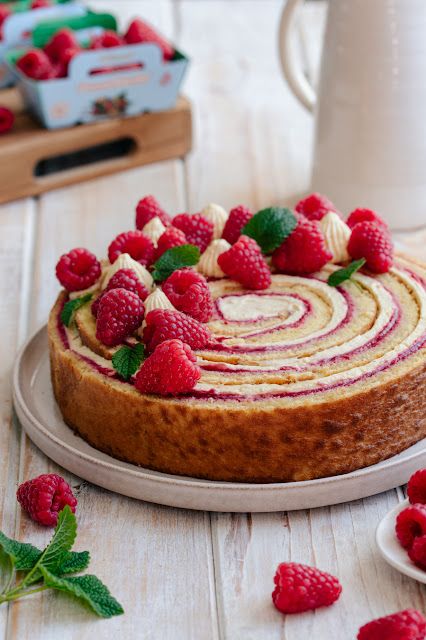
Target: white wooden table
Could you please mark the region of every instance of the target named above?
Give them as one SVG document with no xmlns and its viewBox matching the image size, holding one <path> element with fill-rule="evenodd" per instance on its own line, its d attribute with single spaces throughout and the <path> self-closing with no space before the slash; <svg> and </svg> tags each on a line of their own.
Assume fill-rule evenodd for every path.
<svg viewBox="0 0 426 640">
<path fill-rule="evenodd" d="M 0 207 L 0 385 L 0 528 L 7 534 L 42 546 L 51 533 L 31 523 L 16 504 L 15 493 L 18 482 L 49 471 L 63 473 L 78 494 L 79 548 L 92 551 L 92 570 L 106 582 L 125 607 L 126 615 L 102 622 L 63 595 L 45 593 L 0 609 L 0 638 L 6 640 L 88 640 L 94 638 L 176 640 L 330 640 L 352 640 L 359 626 L 369 619 L 411 606 L 426 611 L 425 589 L 387 566 L 376 551 L 374 536 L 378 520 L 404 496 L 400 489 L 357 502 L 317 510 L 274 514 L 226 514 L 189 512 L 142 503 L 99 489 L 57 467 L 30 443 L 12 417 L 10 374 L 17 348 L 29 334 L 44 323 L 58 288 L 53 269 L 59 254 L 75 246 L 87 246 L 101 255 L 116 232 L 133 226 L 135 202 L 142 196 L 152 192 L 170 212 L 195 211 L 212 200 L 228 207 L 244 202 L 255 210 L 273 203 L 292 202 L 307 188 L 312 127 L 310 116 L 297 104 L 282 80 L 278 64 L 276 38 L 281 0 L 102 0 L 90 2 L 93 7 L 119 10 L 122 22 L 140 12 L 189 53 L 193 61 L 185 90 L 195 103 L 195 150 L 188 159 L 165 162 Z M 272 576 L 278 563 L 289 559 L 316 565 L 339 576 L 344 586 L 343 596 L 334 607 L 301 616 L 283 617 L 271 605 Z M 302 50 L 308 72 L 314 73 L 325 9 L 316 3 L 305 10 L 301 20 Z M 417 255 L 426 257 L 425 232 L 404 238 Z M 2 161 L 0 140 L 0 180 Z"/>
</svg>

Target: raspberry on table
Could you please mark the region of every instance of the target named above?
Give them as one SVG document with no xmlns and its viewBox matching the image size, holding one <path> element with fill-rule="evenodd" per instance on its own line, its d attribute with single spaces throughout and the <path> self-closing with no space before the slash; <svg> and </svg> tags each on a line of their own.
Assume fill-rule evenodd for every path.
<svg viewBox="0 0 426 640">
<path fill-rule="evenodd" d="M 171 60 L 174 55 L 174 49 L 170 43 L 148 24 L 137 17 L 130 24 L 124 36 L 124 39 L 127 44 L 154 43 L 158 45 L 162 51 L 164 60 Z"/>
<path fill-rule="evenodd" d="M 189 392 L 194 388 L 201 375 L 200 369 L 196 364 L 196 358 L 189 346 L 178 339 L 171 339 L 159 344 L 154 351 L 143 363 L 135 379 L 135 386 L 142 393 L 150 393 L 162 395 L 177 395 Z"/>
<path fill-rule="evenodd" d="M 179 229 L 173 226 L 169 226 L 163 233 L 159 238 L 155 252 L 155 261 L 167 250 L 174 247 L 184 245 L 189 243 L 184 233 Z"/>
<path fill-rule="evenodd" d="M 101 274 L 101 266 L 95 255 L 83 248 L 77 248 L 61 256 L 56 266 L 56 275 L 59 281 L 67 291 L 78 291 L 86 289 L 94 284 L 99 278 Z"/>
<path fill-rule="evenodd" d="M 312 220 L 319 221 L 330 211 L 339 213 L 334 204 L 324 195 L 317 193 L 313 193 L 308 196 L 297 203 L 295 207 L 296 212 L 304 215 L 307 219 Z"/>
<path fill-rule="evenodd" d="M 279 564 L 274 578 L 275 588 L 272 594 L 272 599 L 276 608 L 283 613 L 288 614 L 303 612 L 325 606 L 329 606 L 337 600 L 342 592 L 342 588 L 337 578 L 316 568 L 292 562 Z"/>
<path fill-rule="evenodd" d="M 276 249 L 272 255 L 272 263 L 279 272 L 291 274 L 307 274 L 317 272 L 328 262 L 332 259 L 332 255 L 326 246 L 325 240 L 318 222 L 311 220 L 300 218 L 295 229 L 287 239 Z"/>
<path fill-rule="evenodd" d="M 222 233 L 222 238 L 226 240 L 231 244 L 235 244 L 240 236 L 243 228 L 252 217 L 253 215 L 249 208 L 242 205 L 240 205 L 231 210 Z"/>
<path fill-rule="evenodd" d="M 359 222 L 353 228 L 349 240 L 347 249 L 353 259 L 358 259 L 365 258 L 367 267 L 374 273 L 384 273 L 389 271 L 393 263 L 393 244 L 388 231 L 374 222 Z"/>
<path fill-rule="evenodd" d="M 412 546 L 408 550 L 408 555 L 414 564 L 420 568 L 424 571 L 426 571 L 426 535 L 422 535 L 414 539 Z"/>
<path fill-rule="evenodd" d="M 219 255 L 217 262 L 224 273 L 248 289 L 257 290 L 267 289 L 271 283 L 271 272 L 263 256 L 260 248 L 256 241 L 248 236 L 242 235 L 236 243 L 227 251 Z"/>
<path fill-rule="evenodd" d="M 200 322 L 208 322 L 212 316 L 213 310 L 213 302 L 208 284 L 204 277 L 190 268 L 184 268 L 175 271 L 166 279 L 162 286 L 162 290 L 175 308 L 180 311 L 194 318 Z"/>
<path fill-rule="evenodd" d="M 163 342 L 170 339 L 178 339 L 187 344 L 193 349 L 201 349 L 206 346 L 212 336 L 209 329 L 193 318 L 181 312 L 167 309 L 154 309 L 148 313 L 145 319 L 146 323 L 143 332 L 143 340 L 148 352 L 153 352 L 158 345 Z"/>
<path fill-rule="evenodd" d="M 421 613 L 413 609 L 407 609 L 388 616 L 376 619 L 366 624 L 360 628 L 357 636 L 357 640 L 424 640 L 426 633 L 426 620 Z"/>
<path fill-rule="evenodd" d="M 54 70 L 51 61 L 44 51 L 37 49 L 32 49 L 19 58 L 16 63 L 17 68 L 26 76 L 35 80 L 46 80 L 52 77 Z"/>
<path fill-rule="evenodd" d="M 0 134 L 3 134 L 11 130 L 14 124 L 15 118 L 14 114 L 11 110 L 4 106 L 0 106 Z"/>
<path fill-rule="evenodd" d="M 426 504 L 426 469 L 421 469 L 417 471 L 410 477 L 407 488 L 407 492 L 408 498 L 411 504 Z"/>
<path fill-rule="evenodd" d="M 111 30 L 106 30 L 101 34 L 94 36 L 91 40 L 89 47 L 91 49 L 100 49 L 117 47 L 121 46 L 125 44 L 122 38 L 115 31 Z"/>
<path fill-rule="evenodd" d="M 122 288 L 117 288 L 104 293 L 101 297 L 97 311 L 96 336 L 102 343 L 110 347 L 118 345 L 137 330 L 142 323 L 144 315 L 144 305 L 139 296 L 135 293 Z"/>
<path fill-rule="evenodd" d="M 57 63 L 61 61 L 63 54 L 66 50 L 77 50 L 81 49 L 80 45 L 75 35 L 74 31 L 68 28 L 63 28 L 53 35 L 49 42 L 44 46 L 44 51 L 53 63 Z"/>
<path fill-rule="evenodd" d="M 153 262 L 155 248 L 151 239 L 139 230 L 131 230 L 131 231 L 120 233 L 111 243 L 108 248 L 108 257 L 111 264 L 113 264 L 120 254 L 127 253 L 136 261 L 144 266 L 148 266 Z"/>
<path fill-rule="evenodd" d="M 426 534 L 426 506 L 419 504 L 409 506 L 399 513 L 396 519 L 395 532 L 400 544 L 406 549 L 411 548 L 415 538 Z"/>
<path fill-rule="evenodd" d="M 136 207 L 136 228 L 140 230 L 152 219 L 156 217 L 159 217 L 164 226 L 168 227 L 171 223 L 171 218 L 160 205 L 154 196 L 150 195 L 147 195 L 139 201 Z"/>
<path fill-rule="evenodd" d="M 172 224 L 179 229 L 185 234 L 188 243 L 197 246 L 202 254 L 213 239 L 214 226 L 213 223 L 205 218 L 200 214 L 193 214 L 183 213 L 173 217 Z"/>
<path fill-rule="evenodd" d="M 351 229 L 360 222 L 373 222 L 382 227 L 388 229 L 387 223 L 374 211 L 370 209 L 364 208 L 357 208 L 349 214 L 346 223 Z"/>
<path fill-rule="evenodd" d="M 44 474 L 25 482 L 20 485 L 17 491 L 17 500 L 28 514 L 32 520 L 46 526 L 54 526 L 57 524 L 58 514 L 67 504 L 74 514 L 77 504 L 77 500 L 73 494 L 72 490 L 68 483 L 60 476 L 56 474 Z"/>
</svg>

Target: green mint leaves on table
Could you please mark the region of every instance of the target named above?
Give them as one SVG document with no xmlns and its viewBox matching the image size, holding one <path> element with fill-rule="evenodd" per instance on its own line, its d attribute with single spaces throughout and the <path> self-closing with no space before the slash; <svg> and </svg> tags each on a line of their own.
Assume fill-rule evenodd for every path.
<svg viewBox="0 0 426 640">
<path fill-rule="evenodd" d="M 257 212 L 247 223 L 242 229 L 242 233 L 254 239 L 259 245 L 265 254 L 271 253 L 282 244 L 283 241 L 290 235 L 297 225 L 297 220 L 295 215 L 289 209 L 280 207 L 270 207 Z"/>
<path fill-rule="evenodd" d="M 200 258 L 200 253 L 199 248 L 194 245 L 186 244 L 166 250 L 158 260 L 154 264 L 154 270 L 152 274 L 155 281 L 160 282 L 166 280 L 175 270 L 190 266 L 193 266 L 197 264 Z"/>
<path fill-rule="evenodd" d="M 69 576 L 87 569 L 91 558 L 87 551 L 79 552 L 71 552 L 77 533 L 76 519 L 68 505 L 59 514 L 57 523 L 52 539 L 43 551 L 29 544 L 10 539 L 0 531 L 0 568 L 2 575 L 0 597 L 0 604 L 13 601 L 23 597 L 50 589 L 66 592 L 80 600 L 99 616 L 107 618 L 124 613 L 123 608 L 113 597 L 105 585 L 94 575 Z M 25 574 L 20 581 L 15 580 L 17 570 Z"/>
<path fill-rule="evenodd" d="M 66 302 L 62 310 L 61 315 L 61 320 L 64 325 L 69 326 L 72 320 L 74 313 L 92 299 L 92 294 L 87 294 L 83 296 Z"/>
<path fill-rule="evenodd" d="M 112 365 L 119 375 L 126 380 L 129 380 L 134 373 L 138 370 L 144 358 L 144 345 L 141 343 L 137 343 L 134 347 L 126 346 L 121 347 L 118 351 L 116 351 L 112 357 Z"/>
<path fill-rule="evenodd" d="M 366 260 L 363 258 L 352 262 L 346 267 L 339 269 L 331 274 L 328 279 L 328 284 L 333 287 L 337 287 L 345 281 L 350 279 L 352 275 L 356 272 L 365 264 Z"/>
</svg>

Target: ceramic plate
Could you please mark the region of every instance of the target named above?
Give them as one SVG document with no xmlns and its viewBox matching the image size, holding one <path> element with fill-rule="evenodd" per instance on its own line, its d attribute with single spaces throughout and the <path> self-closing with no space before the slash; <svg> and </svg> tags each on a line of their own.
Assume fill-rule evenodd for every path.
<svg viewBox="0 0 426 640">
<path fill-rule="evenodd" d="M 383 519 L 379 524 L 376 533 L 376 540 L 381 554 L 389 564 L 402 573 L 418 581 L 426 584 L 426 572 L 416 567 L 409 558 L 406 550 L 402 548 L 397 539 L 395 533 L 395 523 L 398 513 L 409 505 L 408 499 L 391 510 Z"/>
<path fill-rule="evenodd" d="M 73 473 L 97 485 L 137 499 L 178 507 L 202 510 L 242 512 L 264 512 L 303 509 L 340 503 L 376 494 L 405 483 L 415 470 L 426 465 L 426 439 L 400 454 L 382 463 L 344 475 L 303 482 L 264 484 L 251 484 L 209 481 L 160 473 L 119 461 L 93 448 L 69 429 L 64 422 L 54 399 L 50 379 L 47 337 L 47 331 L 45 326 L 35 334 L 22 349 L 15 364 L 13 380 L 14 404 L 22 425 L 33 442 L 49 457 Z"/>
</svg>

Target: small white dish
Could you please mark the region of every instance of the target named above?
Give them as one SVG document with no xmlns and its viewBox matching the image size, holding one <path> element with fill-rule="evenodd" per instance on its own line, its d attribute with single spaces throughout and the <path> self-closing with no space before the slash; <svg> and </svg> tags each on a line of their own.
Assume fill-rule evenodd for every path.
<svg viewBox="0 0 426 640">
<path fill-rule="evenodd" d="M 426 572 L 416 567 L 410 559 L 406 551 L 399 543 L 395 533 L 395 524 L 397 515 L 409 505 L 409 501 L 407 500 L 399 504 L 386 514 L 379 524 L 376 533 L 376 541 L 380 552 L 384 559 L 393 567 L 402 573 L 422 583 L 426 583 Z"/>
</svg>

